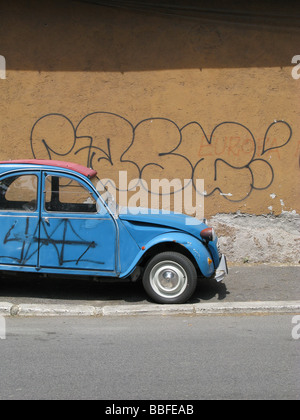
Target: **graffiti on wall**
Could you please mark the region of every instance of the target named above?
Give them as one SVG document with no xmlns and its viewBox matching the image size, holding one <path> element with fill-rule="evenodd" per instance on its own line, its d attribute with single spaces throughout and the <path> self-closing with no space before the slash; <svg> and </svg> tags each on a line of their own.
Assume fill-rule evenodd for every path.
<svg viewBox="0 0 300 420">
<path fill-rule="evenodd" d="M 32 127 L 30 140 L 33 157 L 39 159 L 73 160 L 97 170 L 101 178 L 118 180 L 119 171 L 127 171 L 133 179 L 148 180 L 152 177 L 163 179 L 190 179 L 195 190 L 207 197 L 217 194 L 232 202 L 239 202 L 247 199 L 254 190 L 266 190 L 273 184 L 275 172 L 269 152 L 277 151 L 287 145 L 292 137 L 292 128 L 286 121 L 273 121 L 266 129 L 262 139 L 258 139 L 249 128 L 239 122 L 227 121 L 220 123 L 208 134 L 199 122 L 193 121 L 181 127 L 175 121 L 160 117 L 144 119 L 135 125 L 120 115 L 108 112 L 96 112 L 86 115 L 76 126 L 67 116 L 56 113 L 47 114 L 38 119 Z M 205 179 L 205 192 L 197 191 L 196 179 Z"/>
</svg>

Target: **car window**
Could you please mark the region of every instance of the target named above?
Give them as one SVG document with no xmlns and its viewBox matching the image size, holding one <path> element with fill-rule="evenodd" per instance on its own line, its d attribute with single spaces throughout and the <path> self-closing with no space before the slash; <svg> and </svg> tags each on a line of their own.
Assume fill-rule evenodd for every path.
<svg viewBox="0 0 300 420">
<path fill-rule="evenodd" d="M 8 177 L 4 179 L 0 180 L 0 210 L 7 210 L 33 212 L 37 210 L 37 191 L 38 179 L 36 175 L 29 174 L 31 175 L 19 175 Z"/>
<path fill-rule="evenodd" d="M 47 176 L 45 182 L 45 210 L 49 212 L 60 212 L 83 213 L 96 213 L 97 211 L 96 201 L 91 192 L 80 183 L 73 179 L 67 177 L 53 176 Z"/>
</svg>

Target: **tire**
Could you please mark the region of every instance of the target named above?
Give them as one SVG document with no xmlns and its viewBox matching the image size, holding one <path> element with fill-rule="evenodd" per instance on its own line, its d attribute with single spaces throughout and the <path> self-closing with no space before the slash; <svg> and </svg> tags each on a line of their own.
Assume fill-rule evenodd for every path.
<svg viewBox="0 0 300 420">
<path fill-rule="evenodd" d="M 197 273 L 192 261 L 180 253 L 174 252 L 163 252 L 152 258 L 148 263 L 145 269 L 143 277 L 143 285 L 146 292 L 151 299 L 158 303 L 166 303 L 173 304 L 184 303 L 194 294 L 197 284 Z"/>
</svg>

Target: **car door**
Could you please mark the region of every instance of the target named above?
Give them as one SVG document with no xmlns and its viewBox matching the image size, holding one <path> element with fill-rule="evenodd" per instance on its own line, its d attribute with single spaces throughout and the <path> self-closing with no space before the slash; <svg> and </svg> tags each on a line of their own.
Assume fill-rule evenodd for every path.
<svg viewBox="0 0 300 420">
<path fill-rule="evenodd" d="M 43 172 L 43 194 L 41 208 L 39 263 L 40 268 L 48 267 L 56 269 L 89 271 L 114 272 L 116 268 L 116 225 L 113 218 L 91 188 L 85 181 L 74 176 L 62 174 L 58 172 Z"/>
<path fill-rule="evenodd" d="M 24 266 L 36 267 L 38 259 L 39 214 L 39 187 L 40 174 L 28 171 L 22 173 L 18 172 L 0 177 L 0 266 L 13 266 L 26 267 Z"/>
</svg>

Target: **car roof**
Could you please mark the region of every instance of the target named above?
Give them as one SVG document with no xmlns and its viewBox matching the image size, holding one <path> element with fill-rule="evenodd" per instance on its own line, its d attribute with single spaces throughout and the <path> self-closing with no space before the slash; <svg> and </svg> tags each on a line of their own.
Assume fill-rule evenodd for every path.
<svg viewBox="0 0 300 420">
<path fill-rule="evenodd" d="M 74 163 L 70 162 L 54 160 L 43 160 L 33 159 L 29 159 L 27 160 L 16 160 L 4 161 L 0 161 L 0 164 L 27 164 L 32 165 L 49 166 L 58 167 L 64 169 L 69 169 L 79 173 L 86 176 L 86 177 L 91 178 L 95 177 L 98 173 L 94 169 L 88 168 L 79 164 Z"/>
</svg>

